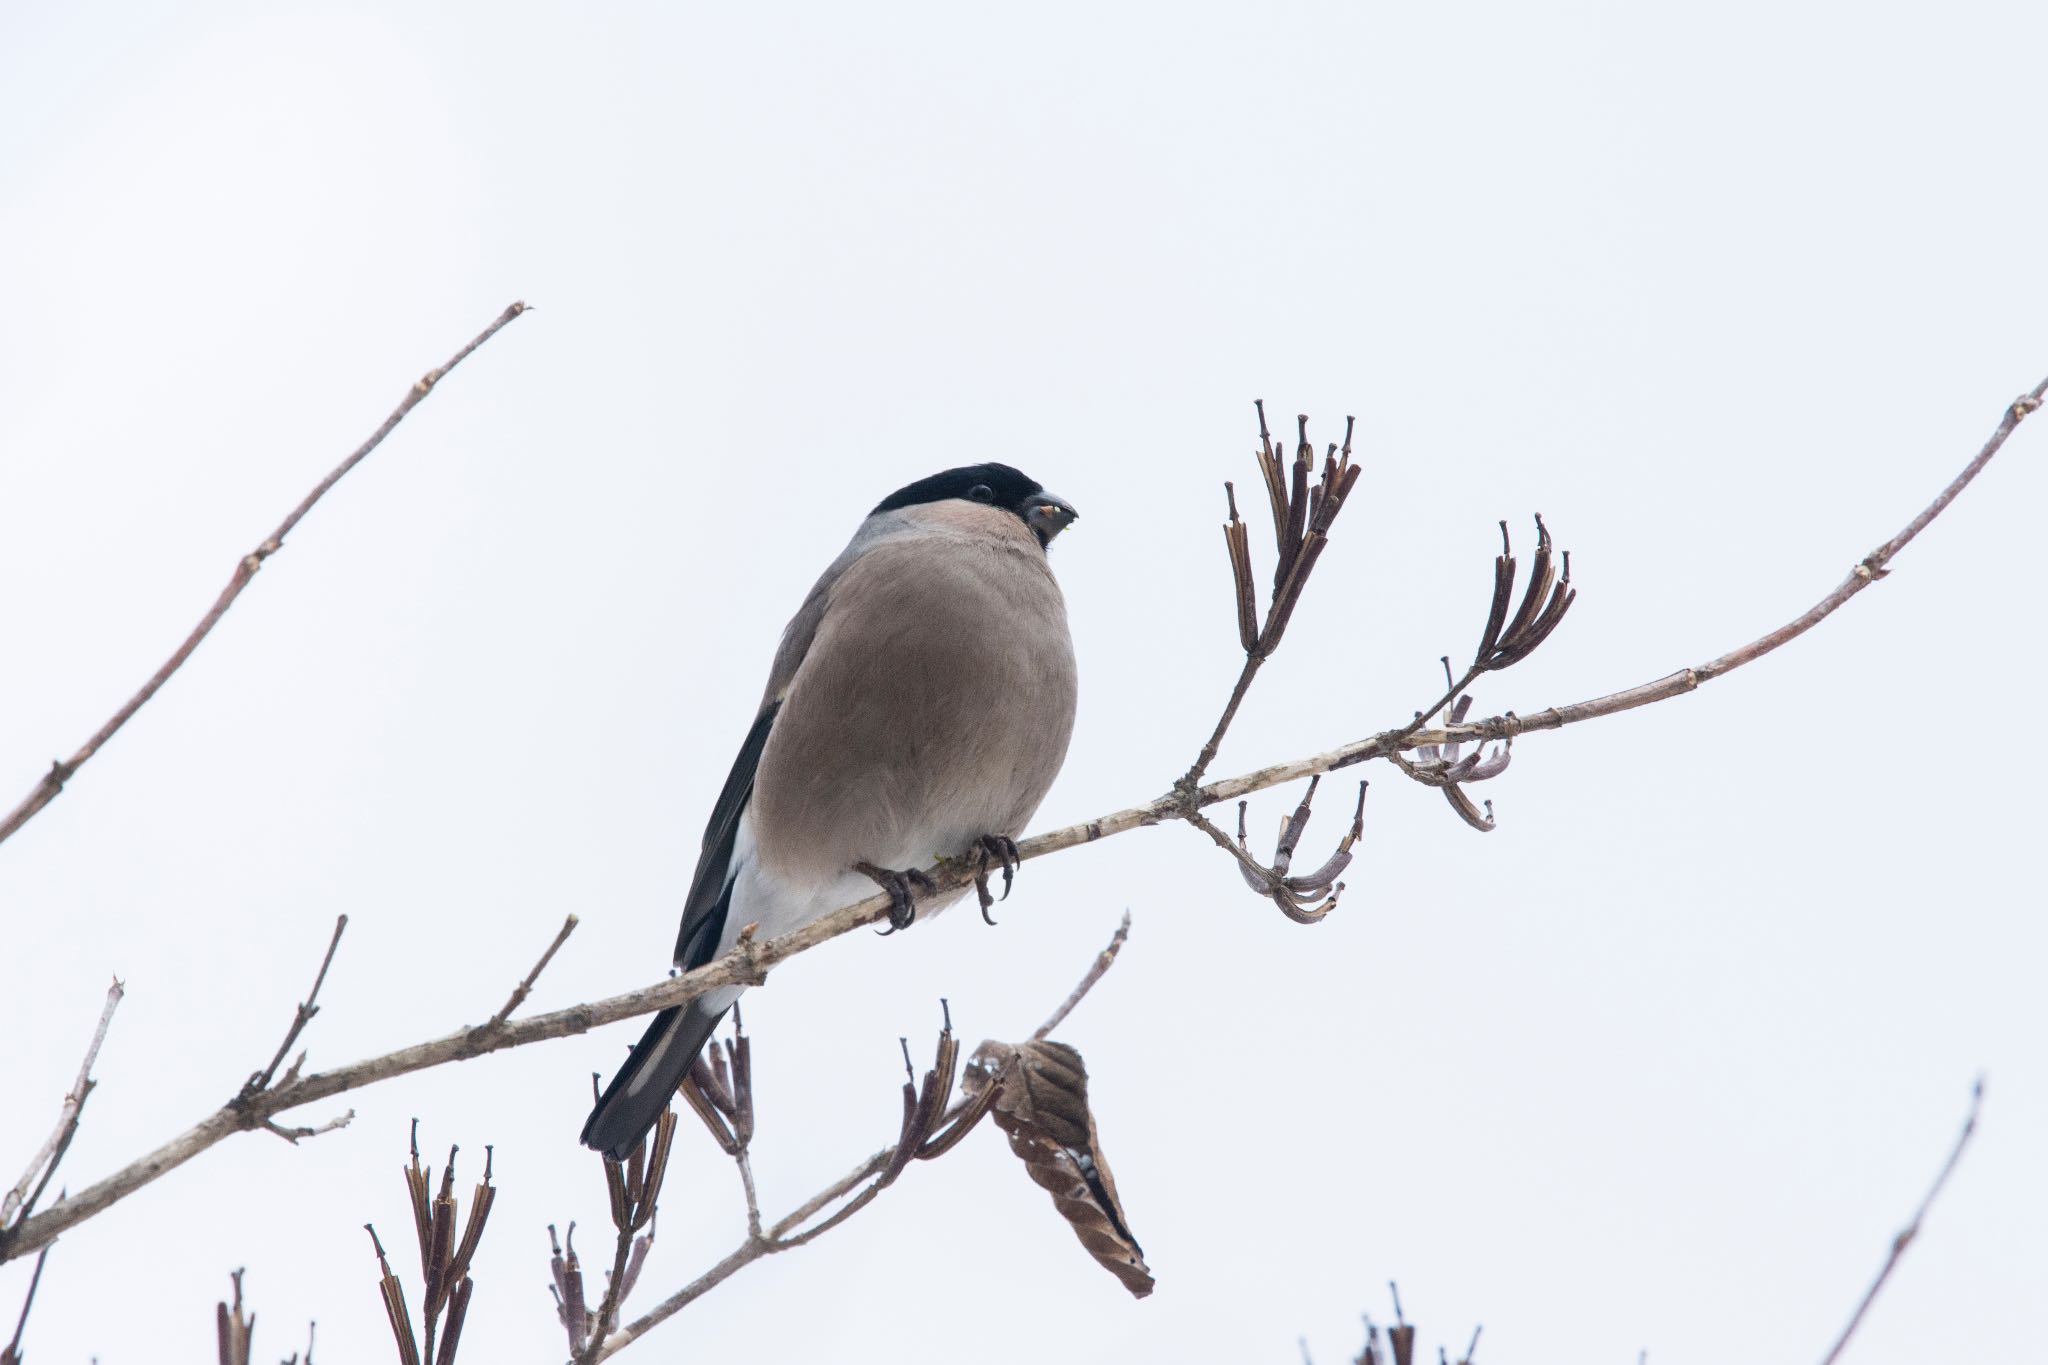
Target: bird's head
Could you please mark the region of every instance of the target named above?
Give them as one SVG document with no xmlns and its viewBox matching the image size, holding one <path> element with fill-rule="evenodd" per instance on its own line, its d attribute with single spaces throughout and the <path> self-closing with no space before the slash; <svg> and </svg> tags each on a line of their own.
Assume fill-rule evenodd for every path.
<svg viewBox="0 0 2048 1365">
<path fill-rule="evenodd" d="M 1009 465 L 991 462 L 946 470 L 901 488 L 877 505 L 875 514 L 955 499 L 996 508 L 1016 515 L 1044 546 L 1079 516 L 1073 507 L 1063 499 L 1046 492 L 1036 481 Z"/>
</svg>

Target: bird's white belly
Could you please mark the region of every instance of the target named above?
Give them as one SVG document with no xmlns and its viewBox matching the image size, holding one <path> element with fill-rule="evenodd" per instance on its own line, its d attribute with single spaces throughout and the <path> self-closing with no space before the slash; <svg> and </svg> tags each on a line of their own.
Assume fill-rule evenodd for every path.
<svg viewBox="0 0 2048 1365">
<path fill-rule="evenodd" d="M 758 925 L 754 938 L 759 943 L 786 934 L 838 909 L 879 893 L 879 885 L 851 867 L 828 877 L 801 878 L 778 874 L 757 859 L 750 814 L 742 816 L 735 843 L 734 864 L 737 869 L 724 927 L 718 946 L 720 953 L 731 948 L 746 925 Z M 948 848 L 898 847 L 870 860 L 880 866 L 896 870 L 925 867 L 942 854 L 958 854 L 974 836 L 962 835 Z M 918 918 L 925 919 L 959 899 L 965 891 L 950 891 L 935 897 L 917 898 Z"/>
</svg>

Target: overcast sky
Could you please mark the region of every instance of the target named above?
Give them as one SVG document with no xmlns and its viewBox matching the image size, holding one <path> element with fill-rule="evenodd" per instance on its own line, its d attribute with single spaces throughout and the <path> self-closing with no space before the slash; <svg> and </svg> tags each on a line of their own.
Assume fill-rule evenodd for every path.
<svg viewBox="0 0 2048 1365">
<path fill-rule="evenodd" d="M 0 32 L 0 803 L 88 735 L 170 651 L 248 548 L 431 367 L 517 297 L 536 307 L 471 360 L 307 520 L 186 669 L 0 857 L 9 967 L 0 994 L 0 1179 L 10 1182 L 52 1123 L 112 974 L 128 984 L 63 1181 L 84 1186 L 211 1112 L 274 1049 L 340 912 L 351 921 L 306 1044 L 324 1068 L 483 1019 L 572 910 L 583 919 L 531 1008 L 609 995 L 661 977 L 704 820 L 749 719 L 781 624 L 870 504 L 914 477 L 981 458 L 1019 464 L 1084 514 L 1055 548 L 1084 679 L 1074 748 L 1035 825 L 1044 829 L 1156 796 L 1198 747 L 1236 671 L 1219 484 L 1252 478 L 1252 399 L 1331 436 L 1356 412 L 1365 477 L 1301 612 L 1216 764 L 1219 775 L 1316 751 L 1404 720 L 1482 625 L 1498 530 L 1541 511 L 1572 558 L 1581 601 L 1541 654 L 1477 689 L 1481 713 L 1578 701 L 1697 663 L 1795 616 L 1930 499 L 2048 364 L 2039 6 L 1104 6 L 10 6 Z M 2030 427 L 1880 584 L 1804 640 L 1693 697 L 1519 744 L 1486 837 L 1383 767 L 1343 908 L 1317 928 L 1286 923 L 1194 832 L 1161 827 L 1027 866 L 993 930 L 968 913 L 811 953 L 748 998 L 761 1080 L 756 1168 L 772 1216 L 894 1136 L 899 1033 L 926 1049 L 943 993 L 968 1041 L 1028 1033 L 1131 909 L 1126 956 L 1061 1033 L 1087 1056 L 1105 1146 L 1159 1290 L 1136 1303 L 1085 1254 L 991 1129 L 813 1246 L 745 1271 L 625 1359 L 1282 1362 L 1345 1359 L 1392 1277 L 1433 1345 L 1485 1323 L 1482 1362 L 1817 1360 L 1941 1162 L 1980 1070 L 1989 1077 L 1982 1134 L 1855 1345 L 1858 1363 L 2026 1358 L 2043 1339 L 2048 1126 L 2040 792 L 2025 728 L 2045 661 L 2037 573 L 2048 431 Z M 499 1186 L 462 1358 L 557 1361 L 545 1225 L 606 1223 L 599 1163 L 574 1145 L 590 1085 L 639 1033 L 632 1023 L 366 1090 L 347 1129 L 301 1146 L 238 1136 L 59 1241 L 25 1341 L 38 1365 L 211 1359 L 213 1303 L 243 1265 L 263 1360 L 297 1348 L 317 1317 L 322 1361 L 391 1359 L 363 1221 L 403 1246 L 406 1121 L 435 1149 L 495 1147 Z M 686 1126 L 637 1306 L 649 1307 L 739 1242 L 742 1208 L 729 1162 Z M 27 1283 L 21 1261 L 0 1269 L 0 1313 Z"/>
</svg>

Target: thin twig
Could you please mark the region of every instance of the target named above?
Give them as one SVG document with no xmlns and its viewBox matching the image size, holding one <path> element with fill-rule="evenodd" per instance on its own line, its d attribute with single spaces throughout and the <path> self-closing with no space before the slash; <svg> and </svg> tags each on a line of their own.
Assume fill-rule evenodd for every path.
<svg viewBox="0 0 2048 1365">
<path fill-rule="evenodd" d="M 1033 1040 L 1043 1041 L 1075 1008 L 1113 964 L 1127 939 L 1131 925 L 1131 914 L 1126 910 L 1109 944 L 1100 952 L 1088 971 L 1067 998 L 1032 1035 Z"/>
<path fill-rule="evenodd" d="M 316 1126 L 302 1126 L 292 1127 L 280 1125 L 273 1120 L 265 1120 L 260 1126 L 293 1145 L 303 1139 L 320 1136 L 348 1126 L 356 1116 L 353 1108 Z"/>
<path fill-rule="evenodd" d="M 1956 1168 L 1977 1127 L 1984 1087 L 1981 1076 L 1974 1084 L 1967 1116 L 1947 1158 L 1907 1226 L 1894 1237 L 1887 1259 L 1865 1292 L 1850 1319 L 1823 1360 L 1822 1365 L 1834 1365 L 1905 1253 L 1920 1231 L 1922 1223 Z"/>
<path fill-rule="evenodd" d="M 579 923 L 578 917 L 572 913 L 567 916 L 560 930 L 530 971 L 514 990 L 504 1005 L 484 1027 L 493 1028 L 501 1026 L 528 996 L 539 976 Z"/>
<path fill-rule="evenodd" d="M 818 945 L 885 918 L 892 906 L 888 893 L 876 893 L 766 943 L 749 940 L 703 966 L 634 991 L 505 1023 L 495 1029 L 473 1027 L 266 1090 L 238 1112 L 224 1109 L 94 1185 L 22 1222 L 15 1237 L 0 1250 L 0 1262 L 30 1252 L 234 1133 L 288 1109 L 414 1071 L 571 1035 L 682 1003 L 730 986 L 761 985 L 771 968 Z M 1313 775 L 1327 773 L 1422 745 L 1510 738 L 1536 730 L 1554 729 L 1677 696 L 1782 646 L 1876 580 L 1888 560 L 1930 523 L 1999 451 L 2022 420 L 2040 407 L 2048 386 L 2048 378 L 2009 406 L 1999 426 L 1966 468 L 1904 530 L 1862 560 L 1844 583 L 1796 620 L 1706 665 L 1612 695 L 1528 715 L 1509 713 L 1484 721 L 1419 731 L 1410 723 L 1309 757 L 1268 766 L 1199 787 L 1191 797 L 1177 790 L 1150 801 L 1019 842 L 1018 857 L 1024 861 L 1184 817 L 1189 812 Z M 973 880 L 971 860 L 956 859 L 927 869 L 938 892 L 966 888 Z"/>
<path fill-rule="evenodd" d="M 4 1350 L 0 1350 L 0 1365 L 18 1365 L 21 1360 L 21 1340 L 35 1297 L 50 1248 L 46 1245 L 38 1255 L 32 1274 L 31 1281 L 25 1296 L 12 1337 Z"/>
<path fill-rule="evenodd" d="M 0 1241 L 11 1227 L 18 1214 L 25 1217 L 66 1151 L 79 1122 L 83 1106 L 95 1084 L 90 1074 L 107 1034 L 112 1017 L 125 992 L 124 984 L 117 977 L 111 983 L 99 1018 L 74 1084 L 61 1105 L 59 1119 L 50 1136 L 36 1153 L 20 1181 L 0 1199 Z"/>
<path fill-rule="evenodd" d="M 423 375 L 371 436 L 320 481 L 255 549 L 238 560 L 228 583 L 194 629 L 139 690 L 69 758 L 56 761 L 18 805 L 0 820 L 0 842 L 4 842 L 54 799 L 77 772 L 162 687 L 212 631 L 267 559 L 280 549 L 286 537 L 336 483 L 381 444 L 400 421 L 431 393 L 440 380 L 528 307 L 522 302 L 514 302 L 480 333 L 441 366 Z"/>
<path fill-rule="evenodd" d="M 626 1226 L 617 1230 L 614 1262 L 608 1278 L 607 1289 L 592 1323 L 589 1340 L 574 1358 L 575 1365 L 588 1365 L 601 1358 L 598 1352 L 603 1339 L 615 1323 L 625 1291 L 626 1269 L 634 1239 L 632 1227 Z"/>
<path fill-rule="evenodd" d="M 733 1156 L 741 1179 L 745 1200 L 749 1237 L 756 1239 L 763 1237 L 763 1216 L 760 1209 L 754 1174 L 751 1167 L 749 1147 L 742 1146 Z"/>
<path fill-rule="evenodd" d="M 348 921 L 346 913 L 337 916 L 335 927 L 312 986 L 305 998 L 297 1005 L 293 1021 L 272 1059 L 261 1071 L 251 1074 L 233 1103 L 243 1104 L 256 1094 L 268 1088 L 284 1058 L 310 1021 L 319 1011 L 317 999 Z"/>
<path fill-rule="evenodd" d="M 1223 740 L 1267 656 L 1256 652 L 1248 652 L 1226 704 L 1210 734 L 1190 767 L 1178 782 L 1177 787 L 1192 790 L 1216 756 Z"/>
</svg>

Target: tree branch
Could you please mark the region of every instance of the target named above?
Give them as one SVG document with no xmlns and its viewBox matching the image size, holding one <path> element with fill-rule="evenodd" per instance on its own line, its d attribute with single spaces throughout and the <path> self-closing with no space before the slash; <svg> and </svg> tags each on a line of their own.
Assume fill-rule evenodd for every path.
<svg viewBox="0 0 2048 1365">
<path fill-rule="evenodd" d="M 1511 714 L 1416 736 L 1416 743 L 1508 738 L 1534 730 L 1548 730 L 1670 699 L 1763 657 L 1811 629 L 1859 593 L 1888 575 L 1890 561 L 1952 503 L 2001 449 L 2022 421 L 2040 408 L 2048 397 L 2048 378 L 2011 403 L 2001 421 L 1978 453 L 1929 505 L 1922 509 L 1902 530 L 1861 559 L 1838 586 L 1802 614 L 1776 629 L 1709 662 L 1606 696 L 1519 717 Z"/>
<path fill-rule="evenodd" d="M 243 1104 L 269 1087 L 285 1057 L 312 1018 L 319 1012 L 317 999 L 348 921 L 346 913 L 337 916 L 331 938 L 316 975 L 316 979 L 304 1000 L 296 1008 L 293 1021 L 271 1060 L 261 1071 L 251 1074 L 236 1097 L 235 1104 Z M 303 1055 L 294 1064 L 288 1078 L 296 1076 Z"/>
<path fill-rule="evenodd" d="M 23 1354 L 21 1350 L 21 1340 L 36 1294 L 49 1250 L 47 1246 L 39 1253 L 11 1339 L 5 1347 L 0 1349 L 0 1365 L 21 1365 Z"/>
<path fill-rule="evenodd" d="M 258 1126 L 281 1111 L 405 1074 L 510 1048 L 572 1035 L 695 999 L 723 987 L 762 985 L 771 968 L 824 942 L 886 918 L 891 898 L 878 892 L 764 944 L 745 934 L 731 951 L 690 972 L 623 994 L 513 1021 L 468 1027 L 403 1049 L 273 1087 L 254 1097 L 240 1110 L 224 1109 L 103 1180 L 24 1221 L 0 1253 L 0 1262 L 27 1254 L 240 1129 Z M 1022 861 L 1180 818 L 1211 805 L 1424 745 L 1496 739 L 1558 728 L 1675 697 L 1777 649 L 1825 618 L 1887 571 L 1889 561 L 1953 501 L 2048 395 L 2048 378 L 2009 405 L 1997 429 L 1967 466 L 1899 533 L 1866 556 L 1837 588 L 1793 621 L 1710 662 L 1625 691 L 1524 716 L 1511 712 L 1486 720 L 1418 730 L 1413 722 L 1337 748 L 1161 797 L 1023 841 L 1017 846 Z M 975 879 L 971 860 L 956 859 L 927 869 L 938 892 L 964 888 Z"/>
<path fill-rule="evenodd" d="M 1981 1076 L 1974 1085 L 1970 1104 L 1964 1123 L 1946 1160 L 1907 1226 L 1894 1237 L 1888 1257 L 1823 1361 L 1821 1365 L 1834 1365 L 1919 1231 L 1926 1216 L 1956 1168 L 1977 1127 L 1984 1087 Z M 1917 533 L 1916 528 L 1909 528 L 1909 533 Z"/>
<path fill-rule="evenodd" d="M 528 309 L 524 302 L 515 302 L 441 366 L 423 375 L 381 425 L 357 448 L 312 489 L 264 541 L 238 561 L 229 580 L 205 615 L 156 672 L 69 759 L 57 760 L 17 806 L 0 820 L 0 842 L 4 842 L 60 794 L 69 780 L 162 687 L 212 631 L 269 557 L 280 549 L 285 538 L 335 484 L 380 445 L 401 420 L 433 391 L 438 382 L 506 325 Z"/>
<path fill-rule="evenodd" d="M 1088 971 L 1066 999 L 1031 1036 L 1035 1041 L 1043 1041 L 1062 1023 L 1114 963 L 1128 937 L 1131 924 L 1130 912 L 1126 910 L 1109 944 L 1101 951 Z"/>
<path fill-rule="evenodd" d="M 502 1026 L 529 994 L 540 975 L 579 923 L 579 917 L 572 913 L 567 916 L 560 930 L 524 979 L 520 982 L 506 1002 L 484 1027 L 491 1028 Z"/>
<path fill-rule="evenodd" d="M 17 1184 L 0 1199 L 0 1247 L 10 1239 L 17 1216 L 26 1218 L 63 1157 L 78 1126 L 83 1106 L 95 1084 L 90 1074 L 110 1026 L 112 1016 L 124 995 L 124 984 L 118 979 L 113 980 L 74 1084 L 61 1104 L 58 1122 Z"/>
</svg>

